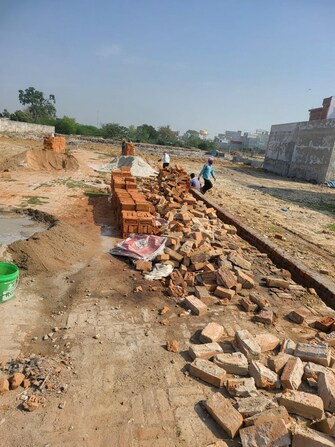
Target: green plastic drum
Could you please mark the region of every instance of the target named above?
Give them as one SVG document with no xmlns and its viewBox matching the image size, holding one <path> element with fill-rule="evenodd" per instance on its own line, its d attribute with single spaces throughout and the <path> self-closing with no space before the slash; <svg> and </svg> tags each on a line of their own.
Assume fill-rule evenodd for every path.
<svg viewBox="0 0 335 447">
<path fill-rule="evenodd" d="M 0 303 L 10 300 L 14 295 L 19 279 L 19 268 L 15 265 L 10 263 L 0 262 Z"/>
</svg>

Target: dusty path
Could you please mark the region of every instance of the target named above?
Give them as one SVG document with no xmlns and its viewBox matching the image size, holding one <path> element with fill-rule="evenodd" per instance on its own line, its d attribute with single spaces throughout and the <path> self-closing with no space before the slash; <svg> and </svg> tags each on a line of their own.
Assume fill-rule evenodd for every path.
<svg viewBox="0 0 335 447">
<path fill-rule="evenodd" d="M 209 320 L 224 324 L 227 339 L 231 339 L 238 328 L 247 328 L 253 333 L 259 332 L 260 327 L 250 321 L 246 313 L 240 310 L 235 299 L 226 306 L 215 306 L 203 317 L 179 317 L 180 308 L 169 297 L 165 296 L 160 282 L 148 283 L 123 260 L 111 257 L 107 252 L 118 240 L 119 233 L 114 224 L 114 217 L 106 196 L 83 195 L 87 184 L 103 187 L 104 176 L 89 169 L 90 160 L 101 160 L 117 151 L 113 148 L 98 148 L 97 153 L 76 147 L 72 152 L 79 159 L 80 169 L 70 175 L 65 173 L 46 174 L 21 171 L 12 173 L 14 182 L 0 182 L 1 204 L 8 206 L 20 206 L 30 196 L 38 195 L 43 202 L 32 207 L 52 214 L 61 222 L 64 239 L 68 233 L 73 236 L 74 244 L 67 258 L 66 251 L 55 260 L 54 271 L 26 272 L 14 299 L 1 306 L 0 344 L 2 348 L 0 361 L 12 356 L 37 354 L 41 353 L 50 359 L 68 358 L 67 362 L 61 364 L 60 378 L 67 391 L 51 390 L 46 392 L 46 406 L 31 413 L 21 411 L 15 390 L 0 397 L 0 446 L 55 447 L 77 447 L 85 445 L 95 447 L 202 447 L 226 436 L 204 411 L 201 401 L 212 394 L 215 389 L 188 376 L 185 366 L 190 360 L 187 352 L 190 340 L 197 341 L 199 331 Z M 228 167 L 222 170 L 222 201 L 226 203 L 230 193 L 229 209 L 244 215 L 250 224 L 259 223 L 259 217 L 251 210 L 265 205 L 263 193 L 251 188 L 253 176 L 235 172 L 230 176 Z M 291 337 L 296 340 L 307 340 L 315 336 L 314 328 L 294 326 L 283 318 L 293 306 L 306 306 L 313 315 L 332 314 L 320 301 L 306 302 L 303 295 L 284 300 L 274 294 L 270 300 L 278 317 L 276 325 L 270 330 L 280 338 Z M 259 276 L 275 267 L 262 258 L 257 259 L 257 252 L 239 239 L 238 244 L 252 256 L 254 273 Z M 61 244 L 62 235 L 51 232 L 48 237 L 40 235 L 40 239 L 26 242 L 32 248 L 38 243 L 45 249 L 38 252 L 42 260 L 53 256 L 48 250 L 53 236 Z M 177 339 L 182 352 L 176 354 L 166 351 L 165 344 L 168 339 Z M 281 215 L 279 202 L 272 202 L 273 221 Z M 55 327 L 61 328 L 50 340 L 41 339 Z M 165 317 L 158 314 L 165 304 L 171 309 Z M 135 293 L 134 287 L 142 284 L 143 292 Z M 266 229 L 275 224 L 270 222 L 259 227 Z M 166 317 L 170 323 L 167 327 L 161 323 Z M 230 447 L 237 446 L 237 442 L 227 441 Z M 327 215 L 323 224 L 316 218 L 317 225 L 326 225 Z M 294 226 L 294 222 L 284 221 L 286 225 Z M 258 183 L 269 180 L 256 179 Z M 284 227 L 276 223 L 282 232 Z"/>
</svg>

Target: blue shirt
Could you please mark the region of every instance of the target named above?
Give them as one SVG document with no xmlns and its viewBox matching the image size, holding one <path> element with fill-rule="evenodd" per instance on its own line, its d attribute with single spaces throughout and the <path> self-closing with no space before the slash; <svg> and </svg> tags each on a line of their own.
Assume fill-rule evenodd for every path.
<svg viewBox="0 0 335 447">
<path fill-rule="evenodd" d="M 214 171 L 212 165 L 209 165 L 207 162 L 203 167 L 199 175 L 200 178 L 201 176 L 206 180 L 210 180 L 210 176 L 212 176 L 215 180 L 215 176 Z"/>
</svg>

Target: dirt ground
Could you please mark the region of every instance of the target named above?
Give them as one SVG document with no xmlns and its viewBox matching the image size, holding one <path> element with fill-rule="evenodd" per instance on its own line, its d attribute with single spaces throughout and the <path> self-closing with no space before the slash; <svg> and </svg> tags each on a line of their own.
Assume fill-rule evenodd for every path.
<svg viewBox="0 0 335 447">
<path fill-rule="evenodd" d="M 71 152 L 79 161 L 79 170 L 71 172 L 42 172 L 17 170 L 10 173 L 11 178 L 0 178 L 1 208 L 37 209 L 54 217 L 58 223 L 47 231 L 11 245 L 2 259 L 12 259 L 21 266 L 22 277 L 14 299 L 1 305 L 0 346 L 0 361 L 37 354 L 59 365 L 59 386 L 45 392 L 46 405 L 30 413 L 21 410 L 20 391 L 11 391 L 0 396 L 0 445 L 8 447 L 75 447 L 85 445 L 95 447 L 202 447 L 227 436 L 207 414 L 202 403 L 216 389 L 189 376 L 186 366 L 190 361 L 187 351 L 190 341 L 197 341 L 199 332 L 208 321 L 216 321 L 224 325 L 226 340 L 232 339 L 236 329 L 245 328 L 256 334 L 260 329 L 237 305 L 235 298 L 226 306 L 215 306 L 203 317 L 179 317 L 179 307 L 166 295 L 160 281 L 148 282 L 127 261 L 110 256 L 107 251 L 119 241 L 120 233 L 114 222 L 114 215 L 107 195 L 93 193 L 98 189 L 105 192 L 109 176 L 91 170 L 90 163 L 104 163 L 119 152 L 119 148 L 90 144 L 72 147 Z M 220 163 L 216 168 L 218 180 L 210 196 L 272 239 L 276 233 L 282 234 L 286 240 L 274 240 L 316 270 L 327 269 L 334 280 L 335 233 L 328 229 L 334 223 L 335 191 L 319 186 L 287 180 L 237 165 Z M 284 301 L 274 294 L 270 299 L 278 319 L 271 331 L 281 339 L 288 336 L 300 341 L 312 339 L 316 333 L 313 328 L 294 325 L 282 317 L 297 305 L 307 307 L 312 315 L 334 315 L 318 298 L 302 295 Z M 41 146 L 41 142 L 0 138 L 0 162 L 13 153 Z M 237 243 L 251 252 L 255 275 L 275 268 L 268 259 L 262 258 L 242 240 L 237 239 Z M 179 163 L 191 171 L 200 171 L 202 160 L 179 159 Z M 179 341 L 180 353 L 169 353 L 164 346 L 169 338 Z M 169 307 L 169 325 L 161 324 L 164 317 L 158 314 L 165 304 Z M 143 154 L 153 165 L 159 158 Z M 225 440 L 230 447 L 240 445 L 235 441 Z M 134 292 L 137 285 L 142 285 L 143 292 Z"/>
</svg>

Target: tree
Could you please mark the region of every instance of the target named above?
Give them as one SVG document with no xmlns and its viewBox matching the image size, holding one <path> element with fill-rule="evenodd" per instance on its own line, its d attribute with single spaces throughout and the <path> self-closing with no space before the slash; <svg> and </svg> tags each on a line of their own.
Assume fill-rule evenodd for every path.
<svg viewBox="0 0 335 447">
<path fill-rule="evenodd" d="M 198 131 L 189 129 L 189 130 L 186 131 L 184 136 L 186 140 L 188 140 L 194 138 L 199 138 L 199 133 Z"/>
<path fill-rule="evenodd" d="M 74 135 L 77 131 L 77 124 L 74 118 L 71 118 L 67 116 L 63 116 L 63 118 L 61 119 L 57 119 L 55 126 L 55 131 L 58 133 L 70 135 L 70 134 Z"/>
<path fill-rule="evenodd" d="M 49 99 L 45 99 L 43 92 L 37 91 L 34 87 L 30 87 L 24 90 L 19 90 L 19 100 L 22 105 L 28 105 L 26 111 L 31 117 L 34 122 L 36 122 L 39 120 L 47 118 L 55 118 L 56 114 L 55 101 L 55 95 L 49 95 Z"/>
<path fill-rule="evenodd" d="M 1 113 L 0 114 L 0 118 L 10 118 L 11 114 L 10 113 L 7 109 L 3 109 L 5 110 Z"/>
<path fill-rule="evenodd" d="M 23 111 L 19 110 L 18 110 L 9 115 L 10 120 L 14 121 L 25 122 L 32 122 L 32 120 L 31 116 L 27 113 Z"/>
<path fill-rule="evenodd" d="M 117 139 L 121 138 L 127 135 L 127 128 L 117 123 L 108 123 L 103 125 L 102 126 L 103 136 L 106 138 Z"/>
<path fill-rule="evenodd" d="M 158 128 L 158 144 L 169 145 L 173 145 L 177 140 L 178 134 L 179 133 L 172 130 L 169 125 L 165 126 L 162 126 Z"/>
<path fill-rule="evenodd" d="M 158 137 L 158 133 L 156 129 L 152 126 L 147 124 L 143 124 L 143 125 L 138 126 L 136 130 L 136 139 L 142 142 L 149 142 L 154 143 L 156 142 Z"/>
</svg>

